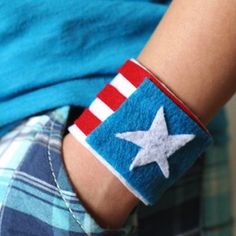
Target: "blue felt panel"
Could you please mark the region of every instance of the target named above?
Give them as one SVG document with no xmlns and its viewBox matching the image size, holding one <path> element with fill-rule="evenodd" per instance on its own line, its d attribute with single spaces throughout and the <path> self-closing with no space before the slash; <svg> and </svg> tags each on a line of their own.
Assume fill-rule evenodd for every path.
<svg viewBox="0 0 236 236">
<path fill-rule="evenodd" d="M 121 177 L 130 188 L 140 195 L 143 201 L 147 204 L 151 204 L 155 203 L 164 191 L 168 188 L 182 175 L 186 172 L 198 157 L 207 147 L 211 141 L 211 136 L 194 121 L 155 85 L 149 79 L 145 79 L 143 83 L 138 88 L 121 107 L 100 125 L 88 136 L 86 140 L 91 147 L 101 156 L 106 163 L 114 169 L 116 174 Z M 165 177 L 159 165 L 155 162 L 140 166 L 131 170 L 129 169 L 136 155 L 140 152 L 142 148 L 134 143 L 117 137 L 117 133 L 123 133 L 129 131 L 145 131 L 149 130 L 156 115 L 162 106 L 164 109 L 164 115 L 169 135 L 191 134 L 196 136 L 182 147 L 181 147 L 168 158 L 169 172 L 169 176 Z M 168 145 L 173 145 L 168 143 L 164 143 L 163 147 L 168 149 Z M 160 143 L 160 140 L 156 140 Z"/>
</svg>

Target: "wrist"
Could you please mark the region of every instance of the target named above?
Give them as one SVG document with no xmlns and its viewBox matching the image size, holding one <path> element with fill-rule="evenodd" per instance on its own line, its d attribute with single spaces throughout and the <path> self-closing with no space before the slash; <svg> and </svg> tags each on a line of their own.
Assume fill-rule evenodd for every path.
<svg viewBox="0 0 236 236">
<path fill-rule="evenodd" d="M 137 204 L 138 200 L 106 167 L 102 164 L 82 145 L 69 133 L 64 139 L 63 144 L 63 158 L 68 175 L 79 197 L 85 206 L 102 227 L 116 228 L 121 226 L 127 218 L 129 214 Z"/>
<path fill-rule="evenodd" d="M 95 99 L 91 104 L 69 129 L 72 135 L 82 144 L 110 171 L 117 177 L 124 186 L 138 198 L 147 205 L 153 204 L 158 200 L 165 190 L 171 186 L 194 162 L 198 157 L 208 146 L 211 142 L 211 137 L 205 126 L 201 122 L 195 114 L 161 81 L 139 65 L 138 62 L 132 59 L 127 61 L 119 70 L 119 72 L 114 79 L 101 90 Z"/>
</svg>

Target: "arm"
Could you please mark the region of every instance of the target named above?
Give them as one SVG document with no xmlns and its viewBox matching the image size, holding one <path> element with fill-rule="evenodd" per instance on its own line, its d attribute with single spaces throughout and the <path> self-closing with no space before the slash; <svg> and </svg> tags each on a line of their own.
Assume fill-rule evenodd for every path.
<svg viewBox="0 0 236 236">
<path fill-rule="evenodd" d="M 226 102 L 234 93 L 236 89 L 236 46 L 235 44 L 236 32 L 234 25 L 236 18 L 236 3 L 232 0 L 203 2 L 202 0 L 192 1 L 176 0 L 172 4 L 162 21 L 155 31 L 138 58 L 139 61 L 162 80 L 178 97 L 184 101 L 195 114 L 206 124 Z M 117 227 L 121 225 L 138 201 L 119 181 L 116 177 L 94 158 L 92 154 L 81 145 L 69 134 L 64 140 L 63 148 L 65 164 L 72 182 L 80 197 L 84 203 L 100 224 L 104 226 Z"/>
<path fill-rule="evenodd" d="M 155 74 L 178 96 L 193 110 L 205 124 L 209 121 L 234 93 L 236 89 L 236 46 L 235 41 L 236 35 L 236 31 L 234 26 L 236 18 L 236 5 L 235 1 L 212 1 L 204 2 L 200 0 L 194 1 L 188 1 L 178 0 L 173 2 L 162 21 L 137 59 Z"/>
</svg>

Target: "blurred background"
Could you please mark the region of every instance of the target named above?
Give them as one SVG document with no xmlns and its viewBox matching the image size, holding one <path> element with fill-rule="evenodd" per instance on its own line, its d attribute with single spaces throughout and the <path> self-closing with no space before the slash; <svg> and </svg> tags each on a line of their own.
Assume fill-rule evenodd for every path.
<svg viewBox="0 0 236 236">
<path fill-rule="evenodd" d="M 232 176 L 232 185 L 234 196 L 232 197 L 234 201 L 234 219 L 236 219 L 236 95 L 234 95 L 234 96 L 228 103 L 226 107 L 227 107 L 227 111 L 229 120 L 229 124 L 230 142 L 230 156 L 231 160 Z M 234 235 L 236 235 L 236 227 L 234 224 Z"/>
</svg>

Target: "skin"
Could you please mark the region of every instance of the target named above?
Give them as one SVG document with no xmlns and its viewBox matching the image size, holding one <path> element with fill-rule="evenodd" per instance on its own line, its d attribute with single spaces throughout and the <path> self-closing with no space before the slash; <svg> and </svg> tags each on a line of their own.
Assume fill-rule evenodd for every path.
<svg viewBox="0 0 236 236">
<path fill-rule="evenodd" d="M 191 1 L 181 0 L 177 0 L 172 2 L 167 12 L 142 51 L 137 59 L 141 63 L 146 67 L 171 89 L 200 119 L 205 124 L 207 124 L 236 91 L 236 29 L 235 25 L 236 19 L 236 0 L 209 1 L 197 0 Z M 125 221 L 132 210 L 137 204 L 139 200 L 123 186 L 115 176 L 104 166 L 69 133 L 64 139 L 63 144 L 63 159 L 71 181 L 84 204 L 101 226 L 109 228 L 116 228 L 121 226 Z"/>
</svg>

